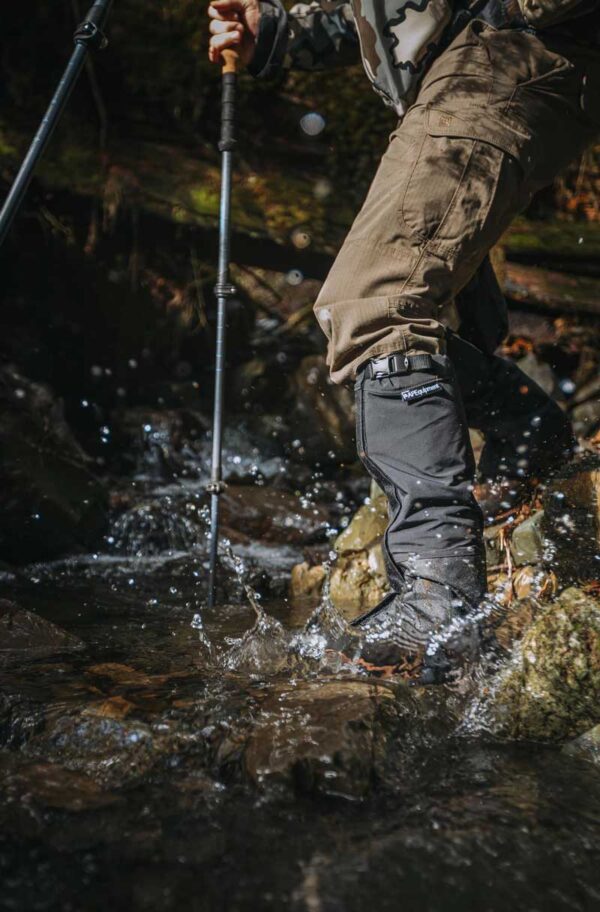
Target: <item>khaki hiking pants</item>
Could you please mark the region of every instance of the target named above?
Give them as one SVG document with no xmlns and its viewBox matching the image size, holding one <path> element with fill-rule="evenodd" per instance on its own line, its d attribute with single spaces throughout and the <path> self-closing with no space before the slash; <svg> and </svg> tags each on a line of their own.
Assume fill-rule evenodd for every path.
<svg viewBox="0 0 600 912">
<path fill-rule="evenodd" d="M 591 142 L 600 128 L 600 50 L 562 42 L 519 30 L 498 30 L 475 19 L 431 66 L 416 101 L 392 135 L 361 211 L 354 222 L 315 304 L 315 314 L 328 339 L 328 364 L 335 383 L 355 378 L 357 367 L 371 358 L 394 352 L 444 354 L 446 328 L 457 330 L 459 321 L 454 299 L 470 280 L 516 214 L 526 206 L 535 192 L 546 184 Z"/>
</svg>

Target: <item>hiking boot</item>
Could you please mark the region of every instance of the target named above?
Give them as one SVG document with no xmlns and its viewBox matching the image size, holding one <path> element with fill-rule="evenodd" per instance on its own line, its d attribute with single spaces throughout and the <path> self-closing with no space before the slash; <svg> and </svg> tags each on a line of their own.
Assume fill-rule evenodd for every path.
<svg viewBox="0 0 600 912">
<path fill-rule="evenodd" d="M 419 683 L 441 683 L 455 676 L 464 664 L 477 658 L 480 644 L 477 610 L 486 589 L 485 564 L 484 559 L 439 558 L 433 561 L 415 561 L 410 571 L 405 573 L 406 587 L 402 593 L 390 593 L 374 608 L 352 622 L 352 626 L 361 637 L 355 647 L 354 658 L 375 667 L 390 666 Z"/>
</svg>

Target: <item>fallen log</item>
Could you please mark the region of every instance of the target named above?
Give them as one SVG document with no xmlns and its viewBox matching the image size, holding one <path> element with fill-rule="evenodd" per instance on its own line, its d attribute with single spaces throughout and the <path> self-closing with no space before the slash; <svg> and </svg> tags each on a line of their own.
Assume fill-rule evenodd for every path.
<svg viewBox="0 0 600 912">
<path fill-rule="evenodd" d="M 577 276 L 533 266 L 507 262 L 504 267 L 505 276 L 503 289 L 509 303 L 520 307 L 546 313 L 567 314 L 581 314 L 600 315 L 600 279 L 587 276 Z"/>
</svg>

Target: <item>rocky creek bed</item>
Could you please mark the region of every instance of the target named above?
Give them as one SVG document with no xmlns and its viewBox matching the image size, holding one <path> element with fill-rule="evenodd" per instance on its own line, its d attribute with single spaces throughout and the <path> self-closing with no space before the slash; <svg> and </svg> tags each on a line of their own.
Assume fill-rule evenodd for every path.
<svg viewBox="0 0 600 912">
<path fill-rule="evenodd" d="M 144 403 L 84 399 L 87 425 L 42 382 L 29 381 L 16 367 L 3 368 L 2 557 L 0 568 L 0 908 L 10 910 L 195 910 L 240 909 L 357 910 L 374 901 L 381 907 L 589 910 L 598 902 L 600 858 L 597 836 L 600 819 L 600 603 L 597 583 L 600 526 L 595 326 L 512 313 L 513 331 L 505 349 L 569 407 L 581 435 L 582 452 L 553 479 L 543 479 L 530 502 L 487 526 L 490 616 L 499 646 L 496 654 L 452 687 L 419 689 L 390 677 L 370 677 L 329 650 L 348 619 L 378 599 L 385 585 L 379 543 L 385 523 L 385 503 L 354 462 L 350 394 L 327 385 L 322 357 L 314 352 L 310 326 L 278 336 L 271 323 L 259 330 L 253 355 L 232 373 L 224 462 L 226 478 L 218 612 L 205 612 L 209 427 L 197 385 L 161 381 Z M 282 388 L 281 353 L 288 359 Z"/>
<path fill-rule="evenodd" d="M 415 688 L 393 678 L 375 678 L 350 667 L 328 648 L 349 618 L 376 598 L 383 583 L 377 549 L 386 514 L 381 498 L 350 465 L 332 481 L 325 469 L 308 469 L 283 448 L 268 447 L 241 421 L 230 424 L 225 461 L 227 476 L 218 612 L 203 611 L 206 564 L 205 433 L 189 438 L 184 412 L 130 415 L 137 464 L 133 479 L 113 484 L 103 538 L 96 551 L 19 565 L 4 565 L 0 579 L 0 783 L 0 864 L 4 878 L 0 909 L 242 909 L 357 910 L 374 901 L 381 907 L 589 910 L 597 903 L 599 862 L 600 601 L 597 594 L 598 484 L 600 461 L 591 446 L 523 508 L 487 528 L 494 621 L 501 654 L 450 688 Z"/>
<path fill-rule="evenodd" d="M 13 231 L 1 251 L 0 370 L 0 909 L 10 912 L 180 912 L 390 909 L 583 912 L 597 908 L 600 896 L 600 693 L 599 622 L 600 262 L 598 146 L 537 197 L 492 253 L 509 306 L 510 327 L 503 349 L 568 410 L 583 448 L 576 461 L 486 530 L 492 600 L 485 610 L 499 649 L 453 688 L 419 689 L 389 677 L 369 677 L 326 650 L 350 617 L 379 597 L 384 583 L 379 543 L 386 508 L 356 463 L 351 392 L 327 384 L 321 337 L 311 317 L 312 302 L 365 192 L 394 122 L 374 100 L 360 66 L 336 75 L 292 74 L 284 84 L 242 82 L 233 199 L 232 276 L 239 293 L 229 308 L 226 469 L 218 611 L 206 613 L 206 494 L 210 441 L 219 174 L 217 149 L 219 78 L 205 60 L 206 22 L 202 5 L 176 0 L 149 12 L 147 3 L 131 0 L 114 11 L 110 53 L 98 55 L 73 96 Z M 0 127 L 0 182 L 6 190 L 64 65 L 65 40 L 81 13 L 75 0 L 66 4 L 5 4 Z"/>
<path fill-rule="evenodd" d="M 504 286 L 514 297 L 505 352 L 570 411 L 582 451 L 552 479 L 543 479 L 527 504 L 486 527 L 491 598 L 484 615 L 496 635 L 498 650 L 452 687 L 424 689 L 348 666 L 332 648 L 350 618 L 379 599 L 385 585 L 380 546 L 386 506 L 355 460 L 352 393 L 328 384 L 321 346 L 309 313 L 319 282 L 301 273 L 236 265 L 242 305 L 232 307 L 218 611 L 205 611 L 207 555 L 206 492 L 210 454 L 210 300 L 195 333 L 184 318 L 186 297 L 162 277 L 132 301 L 114 263 L 101 267 L 52 241 L 19 251 L 0 365 L 0 842 L 1 910 L 275 910 L 357 910 L 374 901 L 383 909 L 589 910 L 599 896 L 600 618 L 598 559 L 600 552 L 600 369 L 594 269 L 572 308 L 573 282 L 558 283 L 530 264 L 526 234 L 510 237 Z M 68 277 L 74 292 L 63 303 L 41 278 L 51 268 Z M 564 256 L 575 272 L 581 244 L 576 239 Z M 175 255 L 180 235 L 164 247 Z M 35 253 L 40 268 L 24 268 Z"/>
</svg>

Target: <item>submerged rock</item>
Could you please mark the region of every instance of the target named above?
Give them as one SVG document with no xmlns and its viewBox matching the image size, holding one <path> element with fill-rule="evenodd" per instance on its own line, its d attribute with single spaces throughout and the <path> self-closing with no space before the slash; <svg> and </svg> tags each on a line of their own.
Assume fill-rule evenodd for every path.
<svg viewBox="0 0 600 912">
<path fill-rule="evenodd" d="M 113 523 L 109 541 L 115 551 L 126 554 L 156 555 L 164 552 L 202 550 L 207 548 L 209 527 L 205 508 L 209 503 L 209 496 L 204 487 L 195 483 L 188 486 L 168 486 L 152 499 L 139 502 L 116 518 Z M 220 514 L 223 528 L 247 538 L 281 546 L 307 544 L 325 541 L 329 526 L 328 512 L 318 505 L 303 501 L 297 496 L 287 491 L 272 487 L 257 485 L 227 485 L 221 495 Z"/>
<path fill-rule="evenodd" d="M 508 669 L 501 674 L 497 686 L 492 688 L 491 713 L 494 729 L 508 737 L 521 740 L 560 741 L 575 737 L 591 728 L 600 721 L 600 601 L 572 587 L 563 592 L 558 599 L 534 616 Z"/>
<path fill-rule="evenodd" d="M 309 544 L 324 540 L 329 526 L 328 513 L 320 506 L 302 501 L 299 497 L 289 492 L 270 487 L 229 485 L 221 496 L 221 507 L 224 526 L 262 540 L 282 544 Z"/>
<path fill-rule="evenodd" d="M 19 764 L 15 755 L 4 753 L 0 758 L 0 778 L 5 804 L 25 805 L 31 814 L 32 807 L 36 810 L 57 809 L 75 813 L 94 810 L 113 804 L 118 800 L 117 796 L 106 791 L 92 778 L 55 764 L 44 762 Z"/>
<path fill-rule="evenodd" d="M 442 693 L 412 693 L 407 686 L 393 687 L 378 683 L 348 680 L 307 683 L 276 689 L 262 704 L 254 728 L 245 745 L 243 753 L 243 768 L 252 783 L 262 788 L 280 786 L 291 788 L 300 793 L 361 798 L 389 777 L 398 778 L 414 758 L 415 751 L 424 748 L 427 741 L 439 738 L 442 715 L 436 712 Z"/>
<path fill-rule="evenodd" d="M 0 556 L 10 562 L 18 563 L 49 559 L 63 555 L 92 549 L 100 540 L 106 523 L 107 494 L 103 485 L 90 471 L 87 458 L 72 435 L 64 417 L 61 404 L 46 386 L 29 380 L 10 367 L 2 367 L 0 375 L 0 407 L 2 414 L 0 428 Z"/>
<path fill-rule="evenodd" d="M 36 659 L 82 650 L 85 644 L 79 639 L 56 625 L 33 613 L 23 609 L 14 603 L 6 600 L 0 600 L 0 668 Z"/>
</svg>

